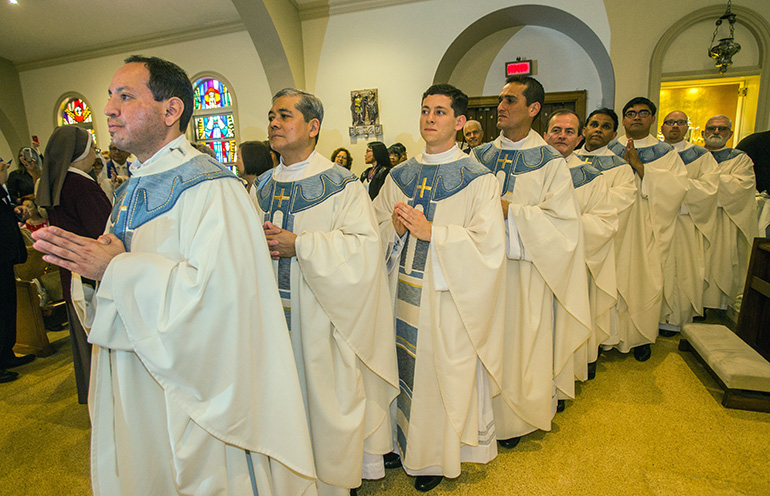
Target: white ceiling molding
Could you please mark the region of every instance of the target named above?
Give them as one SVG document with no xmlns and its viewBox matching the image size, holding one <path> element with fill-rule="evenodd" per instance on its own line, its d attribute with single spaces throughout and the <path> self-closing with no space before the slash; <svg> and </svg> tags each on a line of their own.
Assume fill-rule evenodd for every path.
<svg viewBox="0 0 770 496">
<path fill-rule="evenodd" d="M 411 3 L 415 3 L 428 0 L 315 0 L 306 2 L 302 1 L 297 2 L 299 14 L 301 20 L 307 20 L 328 17 L 341 14 L 369 10 L 398 5 Z"/>
<path fill-rule="evenodd" d="M 55 56 L 20 61 L 14 64 L 18 72 L 80 61 L 106 56 L 137 51 L 150 48 L 237 32 L 246 30 L 244 24 L 240 19 L 236 21 L 222 22 L 204 26 L 160 33 L 150 37 L 141 37 L 125 40 L 112 44 L 104 44 L 97 47 L 81 49 L 73 52 L 59 54 Z"/>
</svg>

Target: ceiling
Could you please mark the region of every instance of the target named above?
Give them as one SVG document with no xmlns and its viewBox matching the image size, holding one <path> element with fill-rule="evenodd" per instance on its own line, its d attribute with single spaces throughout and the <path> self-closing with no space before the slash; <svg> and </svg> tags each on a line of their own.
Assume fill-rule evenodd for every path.
<svg viewBox="0 0 770 496">
<path fill-rule="evenodd" d="M 95 56 L 103 55 L 112 49 L 155 41 L 160 44 L 178 40 L 186 35 L 210 35 L 244 28 L 239 13 L 232 0 L 17 0 L 18 4 L 11 4 L 6 0 L 0 0 L 0 57 L 12 61 L 20 70 L 66 61 L 67 57 L 86 52 Z M 303 19 L 411 2 L 416 0 L 271 0 L 264 0 L 268 6 L 276 2 L 288 2 L 296 8 Z"/>
</svg>

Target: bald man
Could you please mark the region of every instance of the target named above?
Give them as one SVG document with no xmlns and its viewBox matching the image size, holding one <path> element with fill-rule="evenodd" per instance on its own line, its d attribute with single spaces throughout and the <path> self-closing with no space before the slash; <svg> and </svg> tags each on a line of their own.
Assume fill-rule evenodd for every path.
<svg viewBox="0 0 770 496">
<path fill-rule="evenodd" d="M 724 146 L 733 135 L 732 124 L 729 118 L 723 115 L 717 115 L 708 120 L 702 134 L 705 148 L 711 152 L 718 164 L 719 177 L 716 240 L 707 250 L 708 284 L 704 297 L 704 307 L 726 309 L 742 291 L 746 275 L 751 245 L 758 231 L 755 195 L 755 179 L 752 160 L 742 151 Z"/>
<path fill-rule="evenodd" d="M 661 308 L 659 329 L 662 336 L 673 336 L 683 324 L 690 322 L 694 316 L 703 314 L 703 295 L 706 285 L 706 248 L 714 242 L 716 223 L 716 213 L 718 178 L 716 162 L 706 148 L 694 145 L 685 139 L 689 130 L 688 117 L 684 112 L 677 110 L 667 114 L 660 129 L 665 141 L 676 149 L 687 170 L 687 190 L 678 214 L 671 248 L 663 266 L 663 300 Z"/>
</svg>

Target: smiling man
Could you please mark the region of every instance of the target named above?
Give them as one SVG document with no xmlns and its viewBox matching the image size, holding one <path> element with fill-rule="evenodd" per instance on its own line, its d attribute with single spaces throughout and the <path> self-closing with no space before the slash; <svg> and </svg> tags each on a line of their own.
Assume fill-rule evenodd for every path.
<svg viewBox="0 0 770 496">
<path fill-rule="evenodd" d="M 530 127 L 543 106 L 545 94 L 542 85 L 532 77 L 511 76 L 500 92 L 497 125 L 502 134 L 493 142 L 476 148 L 472 152 L 499 180 L 498 195 L 506 223 L 507 281 L 505 348 L 505 364 L 502 393 L 493 402 L 500 443 L 505 448 L 514 448 L 521 437 L 538 429 L 550 431 L 558 400 L 574 397 L 575 370 L 573 352 L 589 340 L 591 325 L 580 215 L 570 172 L 562 155 L 548 144 Z"/>
<path fill-rule="evenodd" d="M 422 153 L 393 169 L 374 203 L 395 297 L 397 349 L 401 390 L 397 403 L 397 444 L 407 473 L 416 476 L 415 489 L 426 492 L 439 484 L 444 476 L 452 478 L 460 476 L 461 462 L 487 463 L 497 455 L 490 393 L 500 386 L 502 364 L 504 285 L 504 237 L 497 182 L 488 170 L 459 150 L 454 141 L 456 132 L 464 126 L 468 99 L 465 94 L 451 85 L 439 84 L 429 88 L 423 95 L 419 130 L 426 144 Z"/>
<path fill-rule="evenodd" d="M 361 484 L 362 475 L 368 479 L 384 477 L 382 455 L 391 451 L 393 441 L 388 407 L 399 391 L 390 297 L 384 272 L 377 225 L 370 199 L 360 181 L 348 170 L 331 162 L 315 150 L 323 118 L 323 105 L 316 95 L 289 88 L 277 92 L 268 115 L 268 134 L 271 147 L 281 154 L 280 164 L 266 173 L 256 189 L 256 205 L 265 230 L 292 343 L 307 411 L 320 495 L 344 495 Z"/>
<path fill-rule="evenodd" d="M 55 227 L 35 231 L 35 248 L 48 254 L 43 258 L 100 283 L 83 321 L 94 349 L 89 405 L 92 416 L 92 480 L 94 495 L 183 494 L 304 494 L 315 491 L 313 462 L 301 392 L 264 237 L 253 206 L 239 180 L 214 160 L 194 149 L 183 135 L 191 116 L 194 96 L 190 80 L 179 66 L 158 58 L 133 56 L 113 75 L 105 112 L 115 145 L 136 155 L 131 177 L 116 193 L 116 203 L 107 227 L 109 233 L 96 240 L 80 237 Z"/>
<path fill-rule="evenodd" d="M 557 149 L 567 161 L 571 174 L 581 215 L 582 228 L 584 237 L 585 260 L 589 276 L 587 289 L 591 308 L 592 330 L 589 339 L 584 345 L 577 349 L 574 355 L 575 375 L 578 380 L 592 379 L 595 375 L 599 346 L 608 342 L 611 336 L 611 310 L 617 302 L 617 289 L 615 271 L 614 237 L 618 228 L 618 215 L 610 197 L 609 187 L 603 174 L 573 153 L 580 140 L 582 128 L 579 118 L 572 110 L 560 109 L 553 112 L 549 118 L 544 138 L 547 143 Z"/>
<path fill-rule="evenodd" d="M 753 238 L 758 235 L 757 215 L 755 195 L 755 178 L 752 161 L 748 155 L 740 150 L 725 147 L 733 133 L 731 120 L 723 115 L 716 115 L 708 120 L 702 133 L 705 148 L 709 150 L 717 161 L 719 178 L 716 239 L 707 252 L 708 286 L 704 295 L 704 306 L 710 308 L 725 309 L 734 302 L 744 287 Z"/>
<path fill-rule="evenodd" d="M 694 316 L 703 314 L 703 296 L 707 281 L 706 249 L 715 242 L 716 229 L 717 193 L 719 178 L 716 160 L 705 148 L 694 145 L 685 139 L 689 130 L 688 117 L 683 111 L 671 111 L 664 119 L 660 129 L 665 141 L 676 149 L 687 170 L 687 192 L 680 207 L 670 251 L 663 265 L 663 296 L 659 328 L 661 335 L 670 337 L 680 330 L 681 325 L 691 322 Z"/>
<path fill-rule="evenodd" d="M 637 188 L 637 198 L 631 213 L 632 221 L 616 239 L 621 245 L 617 248 L 618 288 L 620 296 L 618 304 L 619 342 L 615 347 L 624 354 L 632 350 L 637 361 L 647 361 L 651 355 L 651 344 L 656 341 L 663 294 L 663 264 L 668 256 L 676 225 L 675 221 L 687 189 L 687 174 L 684 164 L 673 146 L 659 141 L 650 132 L 656 113 L 656 106 L 646 97 L 635 97 L 624 106 L 622 123 L 626 134 L 612 141 L 608 146 L 611 151 L 629 163 L 634 169 Z"/>
</svg>

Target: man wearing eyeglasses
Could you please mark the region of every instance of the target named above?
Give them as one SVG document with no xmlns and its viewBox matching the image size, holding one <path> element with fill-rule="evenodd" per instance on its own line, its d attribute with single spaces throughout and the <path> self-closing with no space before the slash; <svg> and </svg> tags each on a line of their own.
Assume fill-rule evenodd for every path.
<svg viewBox="0 0 770 496">
<path fill-rule="evenodd" d="M 656 105 L 645 97 L 635 97 L 624 106 L 622 122 L 626 134 L 614 140 L 608 146 L 611 151 L 628 162 L 634 168 L 637 187 L 637 199 L 631 213 L 636 222 L 630 223 L 624 236 L 618 239 L 618 291 L 623 296 L 618 305 L 619 342 L 617 347 L 623 354 L 633 349 L 636 360 L 645 361 L 651 357 L 650 344 L 656 341 L 663 293 L 663 263 L 667 258 L 675 230 L 675 220 L 686 192 L 687 174 L 684 165 L 675 148 L 669 144 L 660 142 L 649 133 L 656 115 Z"/>
<path fill-rule="evenodd" d="M 717 115 L 708 120 L 702 134 L 705 147 L 714 157 L 718 165 L 719 180 L 716 222 L 716 238 L 707 251 L 707 265 L 710 270 L 707 276 L 708 286 L 704 294 L 704 306 L 708 308 L 726 309 L 743 290 L 752 242 L 758 231 L 755 195 L 755 179 L 752 160 L 742 151 L 724 146 L 733 134 L 731 120 L 723 115 Z"/>
<path fill-rule="evenodd" d="M 676 149 L 687 170 L 687 192 L 676 218 L 676 225 L 671 249 L 663 267 L 663 298 L 659 327 L 661 335 L 670 337 L 680 330 L 680 326 L 691 321 L 694 316 L 703 314 L 703 297 L 706 281 L 706 247 L 713 244 L 715 235 L 718 180 L 717 165 L 711 154 L 703 147 L 694 145 L 685 139 L 689 130 L 688 116 L 679 110 L 668 113 L 660 129 L 665 141 Z"/>
</svg>

